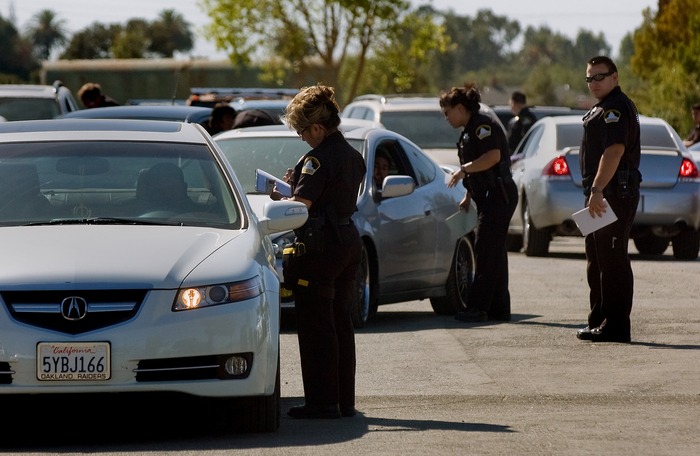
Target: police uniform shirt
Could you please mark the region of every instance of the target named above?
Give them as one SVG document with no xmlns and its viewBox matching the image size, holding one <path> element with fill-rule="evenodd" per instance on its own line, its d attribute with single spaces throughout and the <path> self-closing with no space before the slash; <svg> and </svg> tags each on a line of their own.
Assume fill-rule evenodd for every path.
<svg viewBox="0 0 700 456">
<path fill-rule="evenodd" d="M 460 164 L 472 162 L 493 149 L 499 149 L 501 153 L 501 162 L 510 163 L 508 143 L 502 128 L 489 116 L 478 113 L 473 115 L 462 132 L 458 145 Z M 475 173 L 471 173 L 464 181 L 465 186 L 475 198 L 475 202 L 489 189 L 478 183 L 489 181 L 488 173 L 500 164 L 496 164 L 491 169 Z"/>
<path fill-rule="evenodd" d="M 594 106 L 584 117 L 584 133 L 579 158 L 582 175 L 584 179 L 597 174 L 600 161 L 605 149 L 614 144 L 624 144 L 625 150 L 621 162 L 626 161 L 630 170 L 638 170 L 641 156 L 640 133 L 638 116 L 636 108 L 633 103 L 621 90 L 619 86 L 614 88 L 606 98 Z"/>
<path fill-rule="evenodd" d="M 319 146 L 308 153 L 299 161 L 295 168 L 293 181 L 294 195 L 312 202 L 310 213 L 314 216 L 322 205 L 328 203 L 332 204 L 338 217 L 343 218 L 349 217 L 357 210 L 356 202 L 360 184 L 366 172 L 365 162 L 361 154 L 346 141 L 341 132 L 337 131 L 328 136 Z"/>
<path fill-rule="evenodd" d="M 536 118 L 526 106 L 520 111 L 518 115 L 514 117 L 509 121 L 507 138 L 510 152 L 513 153 L 525 134 L 536 121 Z"/>
</svg>

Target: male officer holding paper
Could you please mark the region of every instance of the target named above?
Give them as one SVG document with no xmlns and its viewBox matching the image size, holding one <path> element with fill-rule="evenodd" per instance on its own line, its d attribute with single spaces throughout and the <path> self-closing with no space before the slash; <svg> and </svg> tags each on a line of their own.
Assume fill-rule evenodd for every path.
<svg viewBox="0 0 700 456">
<path fill-rule="evenodd" d="M 591 59 L 587 64 L 586 79 L 590 91 L 599 102 L 584 117 L 584 132 L 579 157 L 587 206 L 592 217 L 598 216 L 610 209 L 617 215 L 617 221 L 586 236 L 587 277 L 590 288 L 590 311 L 587 327 L 576 332 L 579 339 L 600 342 L 630 342 L 630 316 L 633 298 L 633 274 L 628 254 L 628 244 L 630 231 L 639 200 L 639 185 L 642 177 L 638 170 L 641 156 L 639 119 L 635 105 L 621 90 L 618 84 L 618 74 L 616 66 L 609 57 L 599 56 Z"/>
</svg>

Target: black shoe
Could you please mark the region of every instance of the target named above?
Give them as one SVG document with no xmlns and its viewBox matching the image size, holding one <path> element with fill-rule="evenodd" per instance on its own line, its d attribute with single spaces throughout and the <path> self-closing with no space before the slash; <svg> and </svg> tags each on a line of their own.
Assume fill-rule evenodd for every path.
<svg viewBox="0 0 700 456">
<path fill-rule="evenodd" d="M 454 318 L 457 320 L 465 322 L 484 322 L 488 320 L 488 316 L 487 312 L 476 308 L 469 308 L 464 311 L 457 313 Z"/>
<path fill-rule="evenodd" d="M 300 419 L 333 419 L 340 418 L 341 416 L 340 410 L 338 405 L 326 406 L 320 406 L 305 404 L 306 405 L 293 407 L 288 411 L 288 415 L 293 418 Z"/>
<path fill-rule="evenodd" d="M 611 332 L 599 327 L 591 329 L 587 327 L 577 332 L 577 337 L 581 340 L 588 340 L 594 342 L 630 342 L 631 338 L 629 334 L 623 334 Z"/>
<path fill-rule="evenodd" d="M 357 412 L 356 410 L 353 406 L 349 406 L 347 407 L 341 407 L 340 410 L 342 417 L 352 417 L 356 416 Z"/>
<path fill-rule="evenodd" d="M 488 313 L 488 321 L 511 321 L 511 314 L 509 313 L 498 314 L 494 314 Z"/>
</svg>

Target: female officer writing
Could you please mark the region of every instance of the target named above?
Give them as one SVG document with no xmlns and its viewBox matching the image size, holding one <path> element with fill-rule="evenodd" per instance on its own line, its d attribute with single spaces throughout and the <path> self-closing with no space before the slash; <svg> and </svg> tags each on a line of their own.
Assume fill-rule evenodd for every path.
<svg viewBox="0 0 700 456">
<path fill-rule="evenodd" d="M 488 116 L 479 113 L 480 93 L 474 86 L 465 88 L 454 88 L 440 96 L 440 103 L 447 120 L 453 128 L 464 128 L 457 144 L 461 167 L 448 184 L 452 188 L 462 179 L 467 191 L 460 205 L 461 210 L 469 211 L 472 198 L 476 204 L 478 217 L 475 246 L 476 262 L 476 275 L 469 293 L 468 309 L 455 315 L 456 320 L 471 322 L 494 320 L 510 320 L 510 297 L 508 289 L 508 271 L 506 241 L 509 222 L 517 204 L 517 189 L 510 172 L 509 148 L 503 129 Z"/>
<path fill-rule="evenodd" d="M 305 398 L 305 405 L 291 408 L 287 414 L 294 418 L 334 418 L 355 416 L 355 343 L 351 311 L 360 261 L 362 244 L 351 217 L 355 210 L 359 187 L 367 169 L 362 155 L 348 143 L 337 127 L 340 122 L 338 106 L 334 99 L 334 89 L 319 85 L 302 89 L 287 107 L 285 116 L 288 126 L 314 149 L 301 158 L 288 180 L 292 187 L 292 199 L 306 204 L 309 209 L 309 218 L 306 224 L 295 231 L 298 248 L 292 264 L 285 266 L 285 285 L 293 287 L 296 299 L 295 304 Z M 273 192 L 273 200 L 282 196 Z M 293 278 L 293 283 L 288 283 L 288 275 Z"/>
</svg>

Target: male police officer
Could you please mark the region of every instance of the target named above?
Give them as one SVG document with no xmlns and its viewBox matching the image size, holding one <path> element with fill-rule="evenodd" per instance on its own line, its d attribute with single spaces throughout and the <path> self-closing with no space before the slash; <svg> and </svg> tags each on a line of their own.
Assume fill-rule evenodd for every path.
<svg viewBox="0 0 700 456">
<path fill-rule="evenodd" d="M 508 122 L 507 138 L 511 156 L 525 134 L 536 121 L 537 119 L 528 108 L 527 103 L 526 95 L 521 92 L 515 91 L 511 96 L 509 103 L 511 111 L 515 116 Z"/>
<path fill-rule="evenodd" d="M 590 234 L 585 239 L 591 311 L 588 318 L 588 326 L 577 332 L 578 339 L 604 342 L 630 342 L 630 318 L 633 296 L 633 275 L 628 254 L 629 234 L 639 200 L 639 187 L 641 176 L 638 170 L 640 159 L 640 130 L 638 116 L 635 105 L 621 90 L 618 84 L 618 73 L 615 65 L 609 57 L 599 56 L 589 60 L 585 77 L 591 92 L 598 102 L 584 118 L 584 133 L 579 157 L 588 209 L 593 218 L 610 209 L 617 215 L 617 221 Z"/>
</svg>

